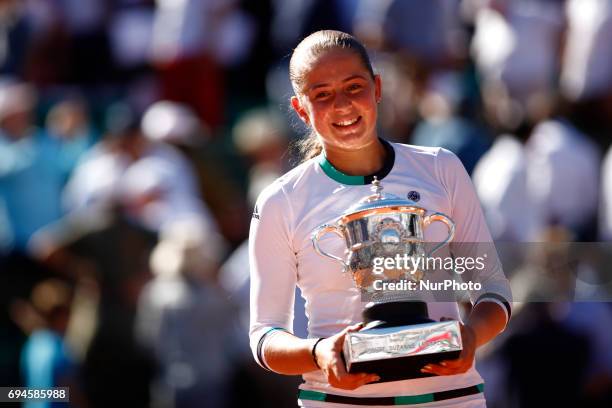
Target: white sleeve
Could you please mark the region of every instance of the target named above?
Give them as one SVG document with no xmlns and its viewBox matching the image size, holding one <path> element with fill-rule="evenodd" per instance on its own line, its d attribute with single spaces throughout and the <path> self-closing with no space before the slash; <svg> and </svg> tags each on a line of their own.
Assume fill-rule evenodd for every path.
<svg viewBox="0 0 612 408">
<path fill-rule="evenodd" d="M 511 315 L 512 296 L 509 283 L 505 276 L 473 185 L 470 178 L 459 159 L 448 150 L 440 149 L 437 162 L 437 171 L 441 181 L 447 192 L 451 208 L 450 216 L 456 224 L 455 236 L 450 246 L 453 256 L 460 257 L 483 258 L 483 267 L 471 276 L 482 285 L 481 290 L 474 290 L 469 293 L 471 301 L 473 305 L 486 301 L 497 303 L 504 311 L 508 320 Z"/>
<path fill-rule="evenodd" d="M 256 204 L 251 223 L 249 241 L 250 283 L 250 328 L 249 332 L 251 349 L 256 360 L 262 367 L 267 368 L 263 355 L 263 350 L 267 338 L 278 329 L 291 332 L 293 317 L 293 310 L 297 272 L 296 257 L 291 244 L 291 234 L 289 230 L 290 205 L 281 188 L 276 185 L 272 185 L 263 191 Z"/>
</svg>

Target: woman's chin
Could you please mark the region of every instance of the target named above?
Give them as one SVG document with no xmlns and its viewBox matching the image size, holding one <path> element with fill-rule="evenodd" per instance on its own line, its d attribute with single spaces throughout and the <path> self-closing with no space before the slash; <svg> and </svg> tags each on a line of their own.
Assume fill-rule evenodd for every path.
<svg viewBox="0 0 612 408">
<path fill-rule="evenodd" d="M 354 133 L 347 133 L 337 136 L 338 145 L 348 150 L 357 150 L 365 147 L 377 141 L 376 135 L 369 135 L 364 132 L 356 132 Z"/>
</svg>

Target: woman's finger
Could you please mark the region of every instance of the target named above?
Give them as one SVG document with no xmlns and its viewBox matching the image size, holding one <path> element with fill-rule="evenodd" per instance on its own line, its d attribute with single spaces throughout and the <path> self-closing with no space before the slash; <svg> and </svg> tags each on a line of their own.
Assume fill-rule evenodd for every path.
<svg viewBox="0 0 612 408">
<path fill-rule="evenodd" d="M 428 364 L 421 369 L 421 372 L 433 374 L 438 375 L 449 375 L 460 374 L 465 372 L 469 369 L 469 365 L 465 364 L 460 365 L 452 367 L 444 366 L 436 364 Z"/>
<path fill-rule="evenodd" d="M 353 332 L 358 331 L 363 327 L 363 323 L 356 323 L 358 324 L 351 325 L 347 327 L 343 330 L 344 334 L 348 333 L 349 332 Z"/>
<path fill-rule="evenodd" d="M 338 382 L 338 387 L 345 389 L 355 389 L 359 387 L 368 383 L 378 381 L 380 378 L 376 374 L 366 373 L 354 373 L 352 374 L 347 372 L 343 362 L 341 359 L 336 359 L 335 364 L 330 368 L 335 378 Z"/>
<path fill-rule="evenodd" d="M 351 325 L 346 327 L 335 335 L 339 338 L 344 338 L 347 333 L 359 330 L 363 325 L 362 323 L 357 323 L 359 324 Z"/>
<path fill-rule="evenodd" d="M 348 374 L 347 374 L 339 378 L 339 387 L 345 389 L 355 389 L 369 383 L 375 382 L 380 380 L 380 377 L 374 374 L 362 373 Z"/>
<path fill-rule="evenodd" d="M 460 358 L 452 360 L 445 360 L 440 362 L 439 365 L 444 367 L 451 368 L 459 367 L 465 365 L 465 363 L 464 359 Z"/>
<path fill-rule="evenodd" d="M 359 323 L 349 326 L 345 327 L 342 331 L 337 334 L 338 338 L 337 336 L 335 343 L 334 341 L 337 350 L 341 350 L 347 333 L 356 331 L 360 330 L 363 326 L 363 323 Z"/>
</svg>

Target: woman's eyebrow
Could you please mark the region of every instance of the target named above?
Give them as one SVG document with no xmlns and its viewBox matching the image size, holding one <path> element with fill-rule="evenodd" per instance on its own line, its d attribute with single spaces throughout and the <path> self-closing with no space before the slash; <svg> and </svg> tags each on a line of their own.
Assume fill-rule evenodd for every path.
<svg viewBox="0 0 612 408">
<path fill-rule="evenodd" d="M 354 74 L 356 75 L 352 75 L 347 78 L 343 80 L 343 82 L 347 82 L 356 79 L 366 79 L 363 75 L 359 74 Z"/>
<path fill-rule="evenodd" d="M 367 79 L 362 75 L 358 74 L 354 74 L 342 80 L 343 83 L 348 82 L 355 79 Z M 329 86 L 329 83 L 323 82 L 322 83 L 318 83 L 310 87 L 309 91 L 317 90 L 316 89 Z"/>
</svg>

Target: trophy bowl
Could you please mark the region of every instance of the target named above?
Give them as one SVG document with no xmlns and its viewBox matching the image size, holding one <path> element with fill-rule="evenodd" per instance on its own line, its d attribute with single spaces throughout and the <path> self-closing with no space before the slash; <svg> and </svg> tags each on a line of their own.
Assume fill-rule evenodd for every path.
<svg viewBox="0 0 612 408">
<path fill-rule="evenodd" d="M 435 322 L 428 317 L 427 304 L 410 291 L 382 291 L 375 288 L 375 281 L 396 282 L 407 281 L 418 282 L 424 278 L 425 271 L 417 268 L 381 267 L 380 261 L 398 256 L 412 258 L 429 257 L 453 239 L 455 230 L 454 222 L 446 215 L 438 212 L 427 214 L 427 210 L 418 206 L 415 202 L 382 192 L 383 188 L 379 180 L 375 179 L 372 184 L 372 195 L 367 196 L 345 211 L 334 223 L 321 225 L 313 232 L 312 240 L 315 251 L 320 255 L 330 258 L 341 264 L 343 272 L 349 272 L 355 285 L 371 301 L 365 306 L 363 317 L 365 326 L 360 331 L 348 333 L 345 339 L 343 354 L 348 372 L 369 372 L 378 374 L 381 382 L 420 377 L 432 376 L 419 371 L 424 365 L 458 357 L 462 347 L 459 322 L 455 321 Z M 446 239 L 426 251 L 423 232 L 426 227 L 437 221 L 447 225 L 448 233 Z M 319 245 L 319 238 L 328 233 L 334 233 L 344 240 L 346 247 L 344 258 L 325 252 Z"/>
</svg>

